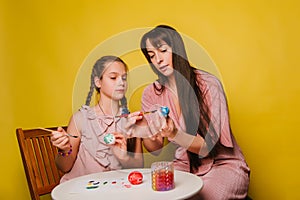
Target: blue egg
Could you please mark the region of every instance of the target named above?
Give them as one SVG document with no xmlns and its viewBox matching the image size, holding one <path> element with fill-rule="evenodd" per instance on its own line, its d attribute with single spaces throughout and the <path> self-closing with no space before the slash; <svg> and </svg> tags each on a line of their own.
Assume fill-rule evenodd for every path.
<svg viewBox="0 0 300 200">
<path fill-rule="evenodd" d="M 161 108 L 161 112 L 164 117 L 167 117 L 169 113 L 169 108 L 166 106 L 162 106 Z"/>
</svg>

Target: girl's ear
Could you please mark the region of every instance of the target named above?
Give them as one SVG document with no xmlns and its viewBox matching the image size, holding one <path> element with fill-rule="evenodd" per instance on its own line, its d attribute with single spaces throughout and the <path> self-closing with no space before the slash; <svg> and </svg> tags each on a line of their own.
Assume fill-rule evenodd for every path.
<svg viewBox="0 0 300 200">
<path fill-rule="evenodd" d="M 101 81 L 99 77 L 97 76 L 95 76 L 94 81 L 94 83 L 97 88 L 101 88 Z"/>
</svg>

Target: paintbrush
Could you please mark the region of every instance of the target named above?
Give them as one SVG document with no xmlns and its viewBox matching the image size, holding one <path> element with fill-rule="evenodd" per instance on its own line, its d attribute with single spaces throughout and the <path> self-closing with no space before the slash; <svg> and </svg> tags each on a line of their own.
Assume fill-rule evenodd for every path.
<svg viewBox="0 0 300 200">
<path fill-rule="evenodd" d="M 45 131 L 52 132 L 56 130 L 53 130 L 45 128 L 39 127 L 37 128 Z M 74 138 L 78 138 L 78 136 L 69 134 L 68 132 L 67 135 Z"/>
<path fill-rule="evenodd" d="M 153 111 L 148 111 L 142 112 L 142 110 L 139 114 L 139 116 L 141 116 L 152 113 L 154 113 L 158 110 L 151 110 Z M 124 118 L 128 117 L 129 113 L 127 114 L 122 114 L 114 117 L 119 118 L 126 117 Z"/>
</svg>

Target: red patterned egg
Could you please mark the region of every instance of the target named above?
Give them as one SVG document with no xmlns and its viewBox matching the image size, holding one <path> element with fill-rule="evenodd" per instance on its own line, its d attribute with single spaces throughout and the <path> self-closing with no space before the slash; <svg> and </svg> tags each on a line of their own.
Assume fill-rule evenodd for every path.
<svg viewBox="0 0 300 200">
<path fill-rule="evenodd" d="M 128 180 L 130 183 L 134 185 L 141 184 L 143 180 L 143 176 L 141 172 L 137 171 L 132 171 L 128 176 Z"/>
</svg>

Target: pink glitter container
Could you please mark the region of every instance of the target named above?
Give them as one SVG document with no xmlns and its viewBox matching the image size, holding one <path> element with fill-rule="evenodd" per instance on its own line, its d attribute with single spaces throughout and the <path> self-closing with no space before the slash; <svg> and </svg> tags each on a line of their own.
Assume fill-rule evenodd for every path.
<svg viewBox="0 0 300 200">
<path fill-rule="evenodd" d="M 152 163 L 151 168 L 152 189 L 155 191 L 168 191 L 174 189 L 175 185 L 174 180 L 174 167 L 172 162 L 169 162 L 163 161 L 161 162 L 156 162 Z"/>
</svg>

